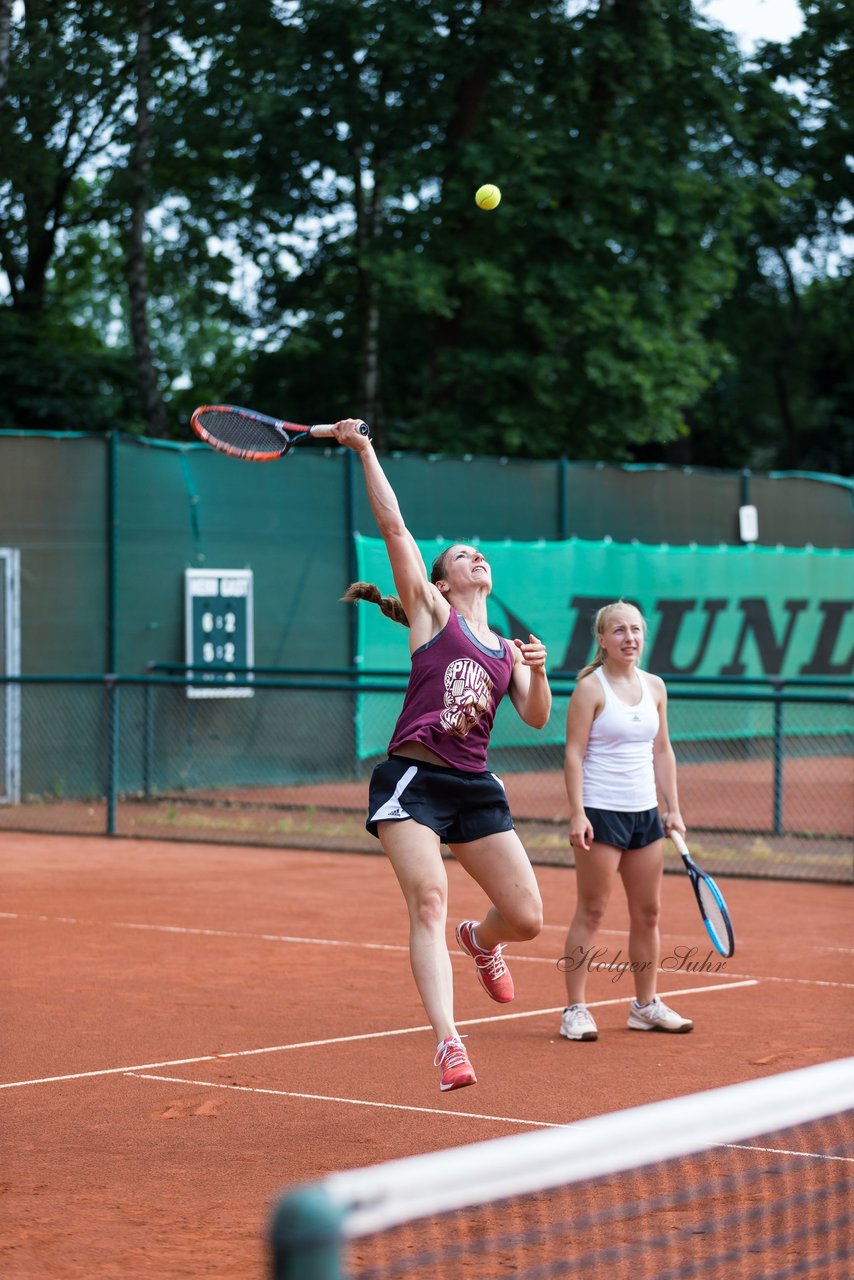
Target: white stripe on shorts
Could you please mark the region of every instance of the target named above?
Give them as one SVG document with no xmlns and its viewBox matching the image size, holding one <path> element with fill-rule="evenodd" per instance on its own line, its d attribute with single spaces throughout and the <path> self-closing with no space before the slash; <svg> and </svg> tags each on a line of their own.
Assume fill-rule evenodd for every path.
<svg viewBox="0 0 854 1280">
<path fill-rule="evenodd" d="M 393 794 L 369 819 L 372 823 L 383 820 L 409 818 L 412 816 L 400 805 L 400 798 L 401 794 L 417 774 L 417 766 L 413 765 L 405 771 L 399 780 Z"/>
</svg>

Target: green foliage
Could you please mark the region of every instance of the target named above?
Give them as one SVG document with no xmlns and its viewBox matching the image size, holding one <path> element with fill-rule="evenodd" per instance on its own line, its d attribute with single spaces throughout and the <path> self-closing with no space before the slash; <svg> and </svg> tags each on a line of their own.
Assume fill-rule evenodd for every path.
<svg viewBox="0 0 854 1280">
<path fill-rule="evenodd" d="M 91 431 L 106 431 L 118 426 L 129 432 L 143 433 L 144 425 L 140 419 L 132 359 L 129 350 L 101 344 L 91 331 L 71 324 L 54 325 L 49 321 L 23 316 L 8 306 L 0 308 L 0 382 L 4 390 L 3 428 Z"/>
<path fill-rule="evenodd" d="M 148 175 L 148 321 L 171 428 L 181 436 L 192 403 L 227 398 L 302 419 L 362 413 L 386 447 L 612 460 L 661 457 L 717 465 L 850 466 L 852 306 L 842 247 L 851 212 L 852 65 L 848 0 L 806 0 L 804 34 L 787 46 L 768 45 L 750 62 L 685 0 L 611 0 L 570 16 L 563 0 L 447 0 L 303 0 L 161 0 L 153 5 L 153 144 Z M 0 98 L 0 284 L 7 284 L 0 319 L 12 336 L 8 412 L 24 426 L 63 416 L 54 384 L 97 395 L 92 421 L 135 421 L 125 272 L 131 201 L 133 7 L 101 0 L 24 1 L 13 15 L 9 85 Z M 502 187 L 502 204 L 489 214 L 475 208 L 473 191 L 486 180 Z M 23 351 L 38 352 L 42 367 L 12 368 Z"/>
</svg>

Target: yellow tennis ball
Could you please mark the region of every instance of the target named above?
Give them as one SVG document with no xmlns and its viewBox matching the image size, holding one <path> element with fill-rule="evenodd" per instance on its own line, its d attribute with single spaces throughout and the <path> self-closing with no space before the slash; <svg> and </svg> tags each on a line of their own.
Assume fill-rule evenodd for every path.
<svg viewBox="0 0 854 1280">
<path fill-rule="evenodd" d="M 501 199 L 501 193 L 499 188 L 493 184 L 485 184 L 478 188 L 475 197 L 476 204 L 482 209 L 487 210 L 491 210 L 497 207 Z"/>
</svg>

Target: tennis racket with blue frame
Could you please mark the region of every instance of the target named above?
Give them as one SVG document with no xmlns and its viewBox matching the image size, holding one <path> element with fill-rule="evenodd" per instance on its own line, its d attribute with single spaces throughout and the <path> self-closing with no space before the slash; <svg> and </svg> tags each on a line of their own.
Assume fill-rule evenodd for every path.
<svg viewBox="0 0 854 1280">
<path fill-rule="evenodd" d="M 691 881 L 704 924 L 715 948 L 722 956 L 729 957 L 734 954 L 735 944 L 733 928 L 729 912 L 722 894 L 716 883 L 694 860 L 683 838 L 677 830 L 671 830 L 670 838 L 680 854 Z"/>
<path fill-rule="evenodd" d="M 328 437 L 334 435 L 334 424 L 317 424 L 308 426 L 274 418 L 249 409 L 231 405 L 203 405 L 196 409 L 191 416 L 192 429 L 199 438 L 215 449 L 243 460 L 262 462 L 276 460 L 286 455 L 295 444 L 313 437 Z M 359 429 L 364 436 L 368 434 L 368 426 L 362 421 Z"/>
</svg>

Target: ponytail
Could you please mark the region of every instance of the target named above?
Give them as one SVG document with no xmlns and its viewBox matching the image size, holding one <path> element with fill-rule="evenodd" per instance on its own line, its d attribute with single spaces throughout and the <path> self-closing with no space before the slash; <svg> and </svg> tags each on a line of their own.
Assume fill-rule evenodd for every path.
<svg viewBox="0 0 854 1280">
<path fill-rule="evenodd" d="M 581 669 L 577 674 L 576 681 L 579 681 L 591 674 L 598 668 L 604 665 L 601 647 L 594 660 Z"/>
<path fill-rule="evenodd" d="M 376 585 L 359 581 L 351 584 L 341 599 L 348 602 L 363 600 L 376 604 L 385 616 L 408 628 L 410 624 L 402 603 L 396 595 L 383 596 Z M 447 546 L 435 559 L 431 567 L 430 580 L 434 585 L 444 577 L 446 556 L 451 547 Z"/>
<path fill-rule="evenodd" d="M 364 600 L 377 605 L 385 616 L 408 628 L 410 624 L 400 599 L 394 595 L 383 596 L 376 585 L 360 581 L 350 585 L 341 599 L 347 602 L 356 602 L 360 600 Z"/>
</svg>

